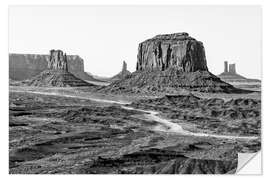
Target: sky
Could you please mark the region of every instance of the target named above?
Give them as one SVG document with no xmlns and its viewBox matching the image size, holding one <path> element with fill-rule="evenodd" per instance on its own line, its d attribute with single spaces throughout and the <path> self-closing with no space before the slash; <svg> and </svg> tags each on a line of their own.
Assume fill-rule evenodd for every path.
<svg viewBox="0 0 270 180">
<path fill-rule="evenodd" d="M 214 74 L 220 74 L 224 69 L 224 61 L 231 63 L 236 63 L 236 72 L 249 78 L 257 78 L 261 79 L 262 43 L 262 14 L 260 6 L 11 6 L 9 9 L 9 53 L 48 54 L 50 49 L 60 49 L 68 54 L 77 55 L 84 59 L 85 71 L 96 75 L 109 77 L 118 73 L 122 68 L 123 59 L 127 62 L 128 70 L 135 71 L 137 58 L 138 46 L 139 43 L 156 35 L 180 32 L 187 32 L 192 37 L 204 43 L 208 69 Z"/>
</svg>

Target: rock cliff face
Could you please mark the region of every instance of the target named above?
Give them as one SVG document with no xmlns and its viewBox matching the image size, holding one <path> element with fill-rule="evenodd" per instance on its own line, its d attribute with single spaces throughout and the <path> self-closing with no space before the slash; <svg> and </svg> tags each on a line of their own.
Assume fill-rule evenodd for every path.
<svg viewBox="0 0 270 180">
<path fill-rule="evenodd" d="M 9 78 L 13 80 L 24 80 L 32 77 L 39 74 L 40 73 L 44 70 L 47 69 L 48 65 L 47 61 L 49 57 L 49 55 L 29 54 L 9 54 Z"/>
<path fill-rule="evenodd" d="M 55 70 L 68 71 L 67 58 L 66 54 L 62 53 L 64 52 L 60 50 L 51 50 L 50 53 L 50 57 L 48 61 L 48 69 Z"/>
<path fill-rule="evenodd" d="M 109 80 L 114 81 L 122 79 L 128 75 L 132 74 L 131 73 L 131 72 L 127 70 L 127 64 L 124 60 L 123 62 L 122 71 L 117 74 L 117 75 L 114 76 Z"/>
<path fill-rule="evenodd" d="M 103 89 L 105 92 L 122 93 L 165 93 L 177 93 L 184 89 L 203 92 L 224 92 L 228 93 L 233 92 L 240 92 L 231 85 L 224 82 L 208 71 L 203 43 L 198 41 L 191 37 L 186 33 L 178 33 L 174 34 L 158 35 L 139 44 L 137 60 L 137 70 L 131 74 L 111 84 Z"/>
<path fill-rule="evenodd" d="M 50 57 L 50 55 L 33 54 L 11 54 L 13 53 L 9 54 L 9 78 L 13 80 L 23 80 L 28 79 L 37 75 L 48 68 L 48 61 Z M 97 80 L 91 76 L 84 72 L 84 62 L 82 58 L 77 55 L 67 55 L 67 60 L 68 68 L 67 66 L 68 71 L 75 75 L 77 77 L 84 80 L 95 81 L 100 81 L 98 80 Z"/>
<path fill-rule="evenodd" d="M 205 53 L 203 43 L 196 40 L 188 35 L 188 33 L 176 33 L 173 34 L 158 35 L 151 39 L 149 39 L 139 44 L 138 53 L 137 60 L 138 58 L 137 65 L 137 70 L 154 70 L 156 69 L 161 70 L 165 70 L 171 67 L 174 67 L 184 72 L 194 72 L 198 70 L 206 71 L 208 70 L 206 62 Z"/>
</svg>

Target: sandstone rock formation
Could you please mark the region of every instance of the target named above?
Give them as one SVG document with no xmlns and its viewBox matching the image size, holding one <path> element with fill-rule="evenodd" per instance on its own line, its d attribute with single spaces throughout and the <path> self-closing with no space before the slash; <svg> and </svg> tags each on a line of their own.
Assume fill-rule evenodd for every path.
<svg viewBox="0 0 270 180">
<path fill-rule="evenodd" d="M 28 80 L 22 81 L 22 83 L 27 85 L 34 86 L 51 86 L 64 87 L 85 86 L 94 86 L 78 78 L 68 71 L 68 66 L 67 55 L 62 52 L 64 51 L 58 50 L 50 50 L 50 55 L 48 59 L 48 69 L 43 71 L 38 75 Z"/>
<path fill-rule="evenodd" d="M 124 60 L 123 62 L 122 71 L 117 74 L 117 75 L 114 76 L 109 80 L 114 81 L 122 79 L 128 75 L 132 74 L 131 73 L 131 72 L 127 70 L 127 64 Z"/>
<path fill-rule="evenodd" d="M 184 89 L 188 89 L 193 91 L 208 92 L 240 92 L 230 84 L 224 82 L 208 71 L 203 43 L 198 41 L 191 37 L 186 33 L 178 33 L 172 34 L 158 35 L 139 44 L 137 60 L 137 70 L 133 73 L 120 80 L 116 81 L 101 90 L 117 93 L 127 92 L 128 93 L 160 93 L 158 92 L 167 93 L 176 93 Z"/>
<path fill-rule="evenodd" d="M 261 81 L 257 79 L 250 79 L 245 77 L 241 75 L 236 72 L 236 64 L 228 64 L 228 63 L 226 60 L 224 63 L 224 72 L 218 75 L 219 78 L 226 82 L 231 83 L 237 82 L 246 83 L 260 83 Z"/>
<path fill-rule="evenodd" d="M 10 79 L 15 80 L 25 80 L 33 77 L 37 75 L 48 68 L 48 61 L 50 57 L 50 55 L 33 54 L 11 54 L 13 53 L 9 54 L 9 75 Z M 84 60 L 80 57 L 77 55 L 67 55 L 67 63 L 68 67 L 67 68 L 69 72 L 73 74 L 77 77 L 84 80 L 89 81 L 99 81 L 91 76 L 84 72 Z"/>
<path fill-rule="evenodd" d="M 137 70 L 154 70 L 156 69 L 161 70 L 165 70 L 170 67 L 174 67 L 184 72 L 194 72 L 198 70 L 204 71 L 208 70 L 206 62 L 205 53 L 203 43 L 196 40 L 188 35 L 188 33 L 176 33 L 173 34 L 158 35 L 151 39 L 149 39 L 139 44 L 138 54 L 137 59 L 138 59 L 137 64 Z"/>
<path fill-rule="evenodd" d="M 50 54 L 48 60 L 47 60 L 48 65 L 47 69 L 50 70 L 60 71 L 69 72 L 68 70 L 68 66 L 67 55 L 61 50 L 56 50 L 52 49 L 54 50 L 50 50 Z"/>
<path fill-rule="evenodd" d="M 64 52 L 60 50 L 51 50 L 50 53 L 50 57 L 48 61 L 48 69 L 54 70 L 65 71 L 67 72 L 68 70 L 67 62 L 67 58 L 66 54 L 62 53 Z"/>
</svg>

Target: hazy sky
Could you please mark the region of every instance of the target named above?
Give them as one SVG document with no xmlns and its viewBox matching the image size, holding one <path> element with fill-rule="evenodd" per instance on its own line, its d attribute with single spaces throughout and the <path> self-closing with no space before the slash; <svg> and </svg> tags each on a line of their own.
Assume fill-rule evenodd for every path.
<svg viewBox="0 0 270 180">
<path fill-rule="evenodd" d="M 261 21 L 261 8 L 258 6 L 11 6 L 9 12 L 9 53 L 17 53 L 48 54 L 50 49 L 60 49 L 64 51 L 68 54 L 76 54 L 84 59 L 85 67 L 85 71 L 98 75 L 105 76 L 110 76 L 114 75 L 120 71 L 123 59 L 127 62 L 129 71 L 134 71 L 136 66 L 138 44 L 143 41 L 156 35 L 165 33 L 188 32 L 189 35 L 204 43 L 208 67 L 211 72 L 215 74 L 220 74 L 223 70 L 223 63 L 226 59 L 230 63 L 236 63 L 236 69 L 238 73 L 250 78 L 261 78 L 261 44 L 262 38 Z"/>
</svg>

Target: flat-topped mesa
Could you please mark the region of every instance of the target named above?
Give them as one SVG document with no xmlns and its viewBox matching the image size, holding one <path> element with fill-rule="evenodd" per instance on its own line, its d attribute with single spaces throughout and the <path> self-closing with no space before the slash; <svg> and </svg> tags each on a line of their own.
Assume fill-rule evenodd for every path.
<svg viewBox="0 0 270 180">
<path fill-rule="evenodd" d="M 139 44 L 137 59 L 137 64 L 136 69 L 137 71 L 146 70 L 159 70 L 163 71 L 167 69 L 172 67 L 180 70 L 184 72 L 194 72 L 199 70 L 204 71 L 208 71 L 203 43 L 189 36 L 188 33 L 175 33 L 173 34 L 158 35 Z"/>
<path fill-rule="evenodd" d="M 63 53 L 64 52 L 60 50 L 56 50 L 52 49 L 54 50 L 50 50 L 50 56 L 48 60 L 48 68 L 51 70 L 57 70 L 64 71 L 68 71 L 67 56 L 67 55 Z"/>
</svg>

